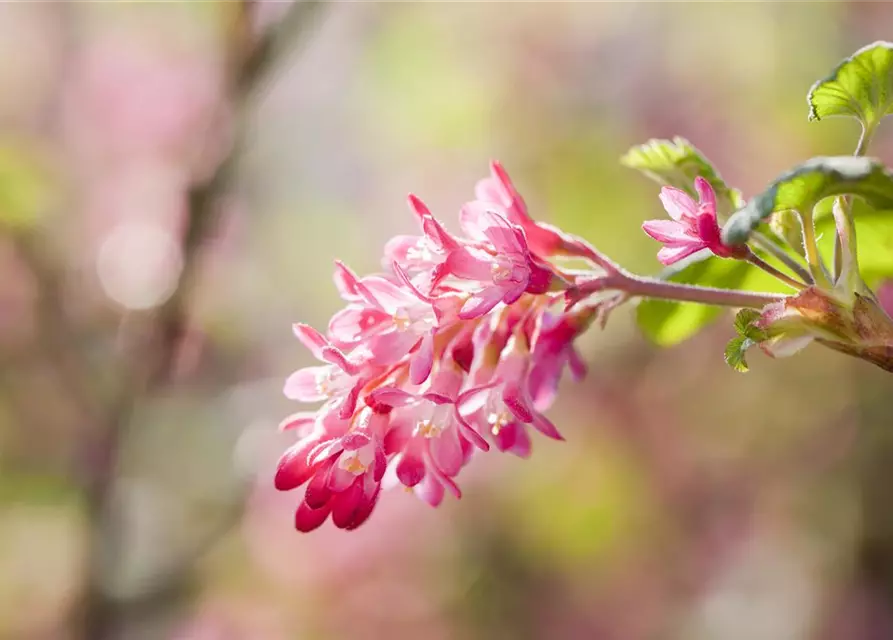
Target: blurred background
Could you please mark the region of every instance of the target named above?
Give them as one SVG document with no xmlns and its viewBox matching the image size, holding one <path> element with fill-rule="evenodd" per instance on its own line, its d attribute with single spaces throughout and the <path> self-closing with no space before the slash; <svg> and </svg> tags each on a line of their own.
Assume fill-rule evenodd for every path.
<svg viewBox="0 0 893 640">
<path fill-rule="evenodd" d="M 728 182 L 752 196 L 781 171 L 811 155 L 852 153 L 858 132 L 849 120 L 807 123 L 806 91 L 844 56 L 891 33 L 893 5 L 886 3 L 386 3 L 0 3 L 0 639 L 390 639 L 809 640 L 893 638 L 893 522 L 887 490 L 893 480 L 889 375 L 818 347 L 787 361 L 753 355 L 751 374 L 739 375 L 722 363 L 723 346 L 733 333 L 728 318 L 678 346 L 660 350 L 638 333 L 628 307 L 582 341 L 592 374 L 583 384 L 566 384 L 551 414 L 568 442 L 536 440 L 530 461 L 490 452 L 463 472 L 464 497 L 434 510 L 403 491 L 385 495 L 371 521 L 353 533 L 324 528 L 303 536 L 291 524 L 300 493 L 276 494 L 271 481 L 276 459 L 293 440 L 275 426 L 297 408 L 280 395 L 285 376 L 312 361 L 290 332 L 298 319 L 321 328 L 340 304 L 329 274 L 335 257 L 362 273 L 378 269 L 381 246 L 392 234 L 416 232 L 403 200 L 413 190 L 450 224 L 493 158 L 502 160 L 536 216 L 583 236 L 630 269 L 655 274 L 657 245 L 639 230 L 643 220 L 662 216 L 655 185 L 617 163 L 626 149 L 651 137 L 685 136 L 715 162 Z M 872 151 L 890 162 L 893 139 L 887 126 Z"/>
</svg>

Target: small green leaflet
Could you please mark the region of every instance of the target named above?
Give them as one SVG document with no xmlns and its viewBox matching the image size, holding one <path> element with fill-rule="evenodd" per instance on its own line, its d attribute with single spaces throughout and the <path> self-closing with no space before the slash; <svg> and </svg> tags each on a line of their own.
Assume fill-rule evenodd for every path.
<svg viewBox="0 0 893 640">
<path fill-rule="evenodd" d="M 746 361 L 745 355 L 747 350 L 756 344 L 754 341 L 743 336 L 738 336 L 730 341 L 725 348 L 724 357 L 726 363 L 736 371 L 743 373 L 749 371 L 749 367 Z"/>
<path fill-rule="evenodd" d="M 867 130 L 873 129 L 883 117 L 893 112 L 893 43 L 879 41 L 862 48 L 841 62 L 828 77 L 815 83 L 808 93 L 809 120 L 818 120 L 833 116 L 852 116 L 859 120 Z"/>
<path fill-rule="evenodd" d="M 775 211 L 796 210 L 805 215 L 809 215 L 820 201 L 832 196 L 847 195 L 858 195 L 874 208 L 885 209 L 893 208 L 893 177 L 885 167 L 875 160 L 862 157 L 839 156 L 835 157 L 816 157 L 784 174 L 772 183 L 768 189 L 751 200 L 731 217 L 723 230 L 723 241 L 736 246 L 745 243 L 752 231 Z"/>
<path fill-rule="evenodd" d="M 767 338 L 765 332 L 752 324 L 761 316 L 760 312 L 754 309 L 742 309 L 736 314 L 734 326 L 738 336 L 730 341 L 725 348 L 724 357 L 726 363 L 738 372 L 747 372 L 749 368 L 745 358 L 746 351 Z"/>
<path fill-rule="evenodd" d="M 623 165 L 640 171 L 649 178 L 662 185 L 667 185 L 681 189 L 696 197 L 693 187 L 695 178 L 700 176 L 709 181 L 716 193 L 720 215 L 726 214 L 743 205 L 743 198 L 739 192 L 728 187 L 713 166 L 696 147 L 684 138 L 676 137 L 672 140 L 654 139 L 630 149 L 620 160 Z"/>
<path fill-rule="evenodd" d="M 735 315 L 734 325 L 736 332 L 739 336 L 751 337 L 751 334 L 758 335 L 759 330 L 751 326 L 760 316 L 760 312 L 754 309 L 743 309 Z"/>
</svg>

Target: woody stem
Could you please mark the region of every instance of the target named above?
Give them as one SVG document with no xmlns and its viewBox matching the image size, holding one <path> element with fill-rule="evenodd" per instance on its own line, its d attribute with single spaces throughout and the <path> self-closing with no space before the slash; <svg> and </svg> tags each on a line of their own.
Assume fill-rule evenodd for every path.
<svg viewBox="0 0 893 640">
<path fill-rule="evenodd" d="M 626 293 L 629 297 L 640 297 L 742 308 L 761 308 L 771 303 L 783 300 L 786 296 L 779 294 L 732 290 L 669 282 L 657 279 L 633 274 L 621 270 L 614 273 L 583 282 L 576 287 L 571 297 L 578 300 L 592 294 L 604 291 L 617 291 Z"/>
</svg>

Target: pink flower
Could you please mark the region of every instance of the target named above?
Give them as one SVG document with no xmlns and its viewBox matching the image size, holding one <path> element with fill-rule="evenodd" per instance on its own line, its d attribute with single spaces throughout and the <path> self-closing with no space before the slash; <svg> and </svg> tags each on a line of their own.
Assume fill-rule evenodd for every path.
<svg viewBox="0 0 893 640">
<path fill-rule="evenodd" d="M 460 212 L 460 224 L 473 242 L 461 244 L 449 252 L 439 275 L 440 280 L 449 276 L 473 282 L 471 294 L 459 312 L 459 318 L 465 320 L 481 317 L 492 310 L 500 302 L 510 306 L 526 292 L 542 293 L 549 289 L 552 279 L 551 269 L 536 264 L 528 249 L 524 233 L 505 219 L 493 204 L 476 201 L 465 205 Z"/>
<path fill-rule="evenodd" d="M 383 267 L 389 268 L 396 263 L 410 276 L 417 287 L 426 293 L 430 292 L 442 263 L 446 260 L 447 253 L 458 248 L 460 244 L 458 240 L 448 233 L 432 214 L 426 205 L 415 195 L 409 194 L 408 201 L 410 208 L 416 217 L 423 234 L 422 236 L 398 235 L 386 243 L 384 250 Z"/>
<path fill-rule="evenodd" d="M 708 249 L 716 255 L 725 258 L 746 258 L 746 247 L 733 247 L 723 244 L 717 219 L 715 191 L 707 180 L 699 176 L 695 180 L 695 186 L 699 199 L 698 204 L 683 190 L 667 186 L 663 187 L 660 194 L 661 202 L 672 220 L 653 220 L 643 223 L 642 228 L 648 235 L 665 245 L 658 251 L 658 260 L 665 265 L 673 264 L 703 249 Z"/>
<path fill-rule="evenodd" d="M 295 372 L 286 380 L 283 391 L 287 398 L 303 402 L 326 401 L 325 406 L 318 412 L 322 418 L 330 413 L 337 413 L 342 419 L 351 416 L 355 409 L 360 390 L 364 382 L 361 364 L 351 362 L 343 352 L 330 344 L 328 340 L 313 328 L 303 324 L 294 324 L 293 329 L 296 336 L 319 360 L 329 363 L 323 366 L 306 367 Z M 366 368 L 367 375 L 371 369 Z"/>
<path fill-rule="evenodd" d="M 558 440 L 564 440 L 553 423 L 534 407 L 529 391 L 528 378 L 530 363 L 530 354 L 525 345 L 523 337 L 516 334 L 510 337 L 490 381 L 470 388 L 461 394 L 457 400 L 459 418 L 471 430 L 489 433 L 499 451 L 509 451 L 521 457 L 526 457 L 530 454 L 531 442 L 525 426 L 530 425 L 548 437 Z"/>
<path fill-rule="evenodd" d="M 556 315 L 547 311 L 540 316 L 540 325 L 532 351 L 528 385 L 534 406 L 541 412 L 551 406 L 557 394 L 558 384 L 566 365 L 569 369 L 573 378 L 578 381 L 585 377 L 587 370 L 586 364 L 573 342 L 591 323 L 597 316 L 597 309 L 590 307 L 577 312 Z"/>
<path fill-rule="evenodd" d="M 490 165 L 491 175 L 479 181 L 474 189 L 478 200 L 497 204 L 504 209 L 507 218 L 511 223 L 519 226 L 524 232 L 532 253 L 542 259 L 558 255 L 591 258 L 594 253 L 584 240 L 566 233 L 550 225 L 533 220 L 530 216 L 525 202 L 514 186 L 506 171 L 498 161 L 492 161 Z"/>
<path fill-rule="evenodd" d="M 331 515 L 333 523 L 340 529 L 353 529 L 363 523 L 370 515 L 377 501 L 387 462 L 383 444 L 389 418 L 386 413 L 379 413 L 365 406 L 354 420 L 331 423 L 325 427 L 316 429 L 293 445 L 280 459 L 274 480 L 277 489 L 286 491 L 297 488 L 307 483 L 304 499 L 296 511 L 295 526 L 299 531 L 308 532 L 318 527 Z"/>
</svg>

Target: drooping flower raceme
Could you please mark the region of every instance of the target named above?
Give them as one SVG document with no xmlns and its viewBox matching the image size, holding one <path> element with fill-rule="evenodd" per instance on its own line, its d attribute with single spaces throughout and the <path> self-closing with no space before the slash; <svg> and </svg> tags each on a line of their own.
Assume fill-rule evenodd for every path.
<svg viewBox="0 0 893 640">
<path fill-rule="evenodd" d="M 384 485 L 401 484 L 435 507 L 447 494 L 462 495 L 455 478 L 476 453 L 495 449 L 526 457 L 533 446 L 528 427 L 552 439 L 562 439 L 557 427 L 541 413 L 551 404 L 557 382 L 566 365 L 578 379 L 586 370 L 572 343 L 594 314 L 587 307 L 562 312 L 561 295 L 576 279 L 548 261 L 557 254 L 586 258 L 598 254 L 582 240 L 533 221 L 501 166 L 494 162 L 491 176 L 478 184 L 476 199 L 461 207 L 458 223 L 463 235 L 452 235 L 415 195 L 408 199 L 422 234 L 394 237 L 384 248 L 383 273 L 359 277 L 343 264 L 337 262 L 334 281 L 346 305 L 332 316 L 325 335 L 305 325 L 294 325 L 295 335 L 322 364 L 298 370 L 286 380 L 284 395 L 297 401 L 323 403 L 315 412 L 298 412 L 284 421 L 281 428 L 295 431 L 298 441 L 281 456 L 274 482 L 281 491 L 307 485 L 294 522 L 300 531 L 312 531 L 330 517 L 337 527 L 353 530 L 370 516 Z"/>
<path fill-rule="evenodd" d="M 408 197 L 420 234 L 397 236 L 385 244 L 381 273 L 361 277 L 337 261 L 333 280 L 346 305 L 331 317 L 325 334 L 300 323 L 293 332 L 320 363 L 294 372 L 286 381 L 284 395 L 297 401 L 322 403 L 315 411 L 294 413 L 281 424 L 298 439 L 281 457 L 274 480 L 277 488 L 288 491 L 307 485 L 295 516 L 297 530 L 312 531 L 330 518 L 337 527 L 350 530 L 361 525 L 372 513 L 383 489 L 400 484 L 434 507 L 448 494 L 460 498 L 459 473 L 477 454 L 493 450 L 529 457 L 536 433 L 558 441 L 564 438 L 547 415 L 565 368 L 578 380 L 586 374 L 586 366 L 574 342 L 593 322 L 603 325 L 610 311 L 631 297 L 646 296 L 761 307 L 783 297 L 687 288 L 629 274 L 582 239 L 535 221 L 501 165 L 492 163 L 490 176 L 477 183 L 476 199 L 462 206 L 457 217 L 461 235 L 452 235 L 417 196 Z M 679 189 L 664 188 L 660 196 L 672 220 L 646 222 L 646 232 L 666 243 L 659 256 L 667 265 L 706 247 L 721 257 L 742 258 L 748 249 L 723 245 L 716 217 L 716 197 L 708 182 L 698 177 L 695 186 L 701 201 L 697 203 Z M 588 268 L 573 270 L 554 261 L 563 257 L 585 262 Z"/>
</svg>

